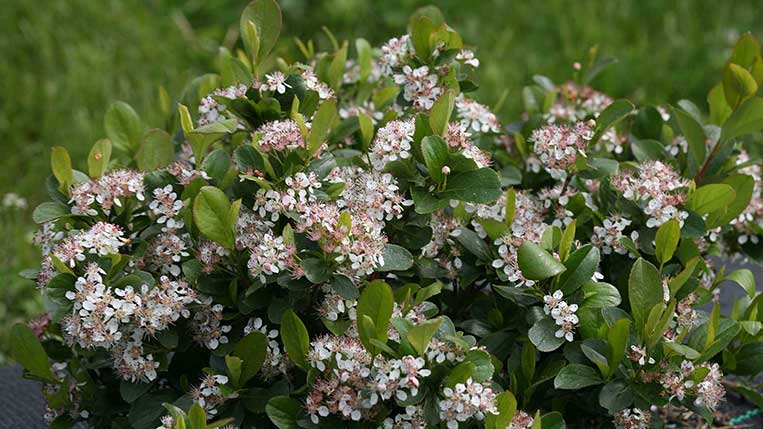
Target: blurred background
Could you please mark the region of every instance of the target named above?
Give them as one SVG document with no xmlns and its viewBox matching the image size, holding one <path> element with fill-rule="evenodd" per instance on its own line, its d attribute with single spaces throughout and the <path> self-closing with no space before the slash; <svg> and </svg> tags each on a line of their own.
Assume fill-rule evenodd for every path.
<svg viewBox="0 0 763 429">
<path fill-rule="evenodd" d="M 30 221 L 33 208 L 47 198 L 43 180 L 49 175 L 49 148 L 58 144 L 68 148 L 76 167 L 82 168 L 91 144 L 103 136 L 103 114 L 113 100 L 128 101 L 149 126 L 161 126 L 158 92 L 161 85 L 175 98 L 190 79 L 211 70 L 218 46 L 236 47 L 239 14 L 248 0 L 53 0 L 42 2 L 3 0 L 0 16 L 0 246 L 0 364 L 4 364 L 5 335 L 12 324 L 42 311 L 38 292 L 32 282 L 19 277 L 18 272 L 37 265 L 38 252 L 30 242 L 36 226 Z M 707 91 L 718 81 L 723 63 L 739 34 L 748 30 L 763 39 L 763 11 L 758 0 L 736 0 L 732 2 L 675 0 L 596 1 L 592 0 L 563 1 L 447 0 L 425 2 L 410 0 L 280 0 L 284 15 L 284 27 L 278 54 L 297 59 L 291 36 L 314 40 L 321 48 L 330 46 L 320 27 L 329 27 L 339 39 L 362 37 L 377 45 L 404 32 L 408 15 L 421 5 L 435 4 L 442 9 L 449 24 L 459 31 L 481 60 L 479 99 L 487 105 L 496 103 L 505 88 L 509 95 L 498 114 L 506 123 L 521 111 L 520 89 L 536 74 L 544 74 L 558 83 L 571 77 L 573 61 L 583 61 L 594 46 L 602 56 L 614 56 L 620 61 L 600 75 L 592 84 L 615 97 L 666 104 L 686 97 L 704 108 Z"/>
</svg>

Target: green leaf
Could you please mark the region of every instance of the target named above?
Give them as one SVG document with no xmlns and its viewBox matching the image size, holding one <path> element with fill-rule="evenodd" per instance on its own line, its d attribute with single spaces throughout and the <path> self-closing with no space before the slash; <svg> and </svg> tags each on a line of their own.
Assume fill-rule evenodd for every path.
<svg viewBox="0 0 763 429">
<path fill-rule="evenodd" d="M 42 345 L 37 337 L 27 325 L 20 323 L 16 323 L 12 328 L 10 334 L 10 353 L 12 358 L 26 369 L 31 374 L 45 380 L 52 381 L 52 374 L 50 368 L 48 357 Z"/>
<path fill-rule="evenodd" d="M 732 113 L 731 107 L 727 104 L 722 83 L 719 83 L 708 93 L 707 100 L 710 112 L 709 118 L 709 122 L 713 124 L 719 125 L 723 124 Z"/>
<path fill-rule="evenodd" d="M 422 322 L 416 325 L 408 331 L 406 338 L 420 356 L 424 356 L 427 348 L 432 338 L 439 328 L 442 321 L 440 318 L 436 318 Z"/>
<path fill-rule="evenodd" d="M 620 99 L 615 101 L 605 108 L 596 119 L 596 124 L 595 133 L 591 143 L 592 144 L 598 141 L 607 129 L 613 126 L 631 113 L 635 108 L 633 104 L 629 101 L 624 99 Z"/>
<path fill-rule="evenodd" d="M 233 227 L 235 226 L 230 223 L 230 204 L 228 198 L 222 190 L 212 186 L 203 186 L 196 197 L 193 206 L 193 218 L 196 225 L 202 233 L 210 239 L 219 243 L 231 250 L 234 245 L 234 238 Z"/>
<path fill-rule="evenodd" d="M 360 293 L 358 289 L 352 282 L 348 277 L 340 274 L 333 275 L 330 285 L 331 285 L 331 289 L 344 299 L 353 301 L 357 300 L 360 295 Z"/>
<path fill-rule="evenodd" d="M 733 202 L 736 197 L 736 192 L 732 187 L 726 184 L 717 183 L 702 186 L 694 191 L 689 197 L 685 205 L 687 209 L 694 211 L 701 216 L 723 209 Z"/>
<path fill-rule="evenodd" d="M 663 343 L 664 347 L 673 351 L 689 360 L 695 360 L 700 357 L 700 353 L 692 348 L 688 346 L 673 342 L 669 342 L 667 341 Z"/>
<path fill-rule="evenodd" d="M 190 408 L 188 416 L 189 420 L 189 429 L 206 429 L 206 414 L 204 410 L 199 403 L 195 402 Z"/>
<path fill-rule="evenodd" d="M 243 386 L 252 378 L 254 377 L 261 368 L 266 358 L 268 341 L 266 336 L 260 332 L 252 332 L 239 341 L 236 345 L 232 354 L 242 360 L 241 373 L 239 384 Z"/>
<path fill-rule="evenodd" d="M 748 269 L 740 269 L 736 270 L 728 275 L 722 280 L 727 281 L 732 281 L 736 283 L 743 288 L 750 298 L 754 298 L 756 293 L 755 278 L 752 272 Z"/>
<path fill-rule="evenodd" d="M 738 174 L 727 177 L 722 183 L 731 186 L 735 191 L 735 198 L 730 204 L 721 209 L 715 211 L 708 215 L 706 219 L 706 228 L 711 229 L 728 224 L 739 216 L 746 208 L 751 200 L 754 189 L 755 183 L 752 177 L 744 174 Z"/>
<path fill-rule="evenodd" d="M 282 314 L 280 333 L 286 351 L 291 360 L 298 366 L 303 369 L 307 370 L 309 368 L 306 357 L 309 351 L 310 342 L 308 333 L 306 327 L 292 309 L 288 309 Z"/>
<path fill-rule="evenodd" d="M 524 241 L 518 250 L 518 263 L 523 274 L 527 279 L 534 280 L 543 280 L 554 276 L 565 271 L 566 267 L 550 254 L 535 243 Z"/>
<path fill-rule="evenodd" d="M 211 144 L 227 135 L 236 131 L 238 124 L 237 119 L 227 119 L 216 122 L 185 132 L 186 138 L 192 149 L 197 166 L 202 163 L 208 149 Z"/>
<path fill-rule="evenodd" d="M 134 383 L 126 381 L 121 381 L 119 389 L 120 391 L 120 395 L 125 402 L 130 403 L 135 401 L 150 390 L 154 385 L 151 383 L 144 383 L 142 382 Z"/>
<path fill-rule="evenodd" d="M 470 252 L 480 260 L 487 262 L 491 260 L 490 249 L 483 239 L 481 239 L 477 233 L 467 228 L 459 227 L 453 234 L 456 240 Z"/>
<path fill-rule="evenodd" d="M 680 226 L 676 219 L 672 219 L 667 222 L 663 223 L 658 229 L 656 233 L 655 244 L 655 255 L 658 261 L 662 264 L 664 264 L 672 258 L 677 247 L 680 236 Z"/>
<path fill-rule="evenodd" d="M 566 366 L 558 373 L 554 379 L 554 386 L 556 389 L 577 390 L 594 385 L 601 384 L 603 381 L 596 370 L 590 366 L 574 363 Z"/>
<path fill-rule="evenodd" d="M 485 417 L 485 429 L 504 429 L 508 428 L 516 412 L 517 406 L 517 400 L 511 392 L 507 390 L 496 395 L 495 400 L 496 409 L 498 412 L 497 414 L 487 413 Z"/>
<path fill-rule="evenodd" d="M 36 207 L 32 215 L 32 218 L 35 223 L 40 224 L 46 223 L 63 217 L 70 216 L 71 214 L 69 207 L 63 203 L 55 202 L 45 202 Z"/>
<path fill-rule="evenodd" d="M 465 360 L 474 364 L 474 370 L 471 375 L 472 379 L 477 382 L 485 382 L 491 379 L 495 369 L 490 354 L 484 350 L 475 349 L 467 351 Z"/>
<path fill-rule="evenodd" d="M 617 288 L 609 283 L 589 281 L 587 283 L 583 284 L 581 288 L 584 298 L 581 307 L 593 308 L 612 307 L 618 306 L 621 302 L 621 297 Z"/>
<path fill-rule="evenodd" d="M 106 139 L 100 139 L 92 147 L 89 153 L 87 161 L 88 165 L 88 172 L 91 178 L 98 178 L 106 172 L 110 160 L 112 149 L 112 144 L 110 140 Z"/>
<path fill-rule="evenodd" d="M 135 156 L 136 163 L 139 169 L 145 171 L 152 171 L 168 165 L 174 160 L 174 146 L 172 142 L 172 138 L 166 131 L 158 129 L 152 129 L 146 132 L 142 143 Z"/>
<path fill-rule="evenodd" d="M 311 157 L 317 153 L 330 134 L 332 124 L 337 118 L 337 111 L 336 102 L 333 98 L 323 102 L 315 114 L 313 120 L 308 138 L 308 151 Z"/>
<path fill-rule="evenodd" d="M 640 257 L 634 264 L 631 269 L 628 282 L 628 291 L 631 310 L 637 329 L 641 332 L 646 321 L 648 313 L 654 306 L 663 302 L 663 289 L 659 272 L 655 266 Z"/>
<path fill-rule="evenodd" d="M 203 169 L 211 179 L 215 180 L 215 184 L 224 187 L 225 180 L 228 173 L 232 166 L 232 162 L 229 154 L 223 149 L 218 149 L 209 153 L 204 159 L 201 165 Z"/>
<path fill-rule="evenodd" d="M 68 193 L 68 189 L 74 183 L 74 176 L 70 157 L 68 152 L 63 146 L 55 146 L 51 148 L 51 167 L 53 174 L 59 183 L 59 190 Z"/>
<path fill-rule="evenodd" d="M 753 133 L 763 129 L 763 98 L 759 97 L 755 97 L 746 101 L 735 111 L 729 117 L 723 125 L 721 133 L 720 144 L 741 136 Z"/>
<path fill-rule="evenodd" d="M 383 264 L 375 270 L 378 272 L 403 271 L 408 269 L 413 266 L 414 261 L 410 251 L 400 246 L 393 244 L 387 244 L 384 249 L 383 256 Z"/>
<path fill-rule="evenodd" d="M 510 227 L 506 223 L 490 218 L 483 219 L 475 219 L 483 228 L 491 240 L 495 240 L 500 238 L 509 233 Z"/>
<path fill-rule="evenodd" d="M 449 150 L 446 142 L 440 136 L 428 136 L 423 138 L 421 145 L 421 149 L 424 160 L 430 175 L 434 181 L 438 185 L 443 183 L 445 175 L 442 171 L 448 160 L 449 156 Z"/>
<path fill-rule="evenodd" d="M 584 284 L 590 281 L 595 272 L 597 271 L 600 259 L 599 249 L 589 244 L 578 249 L 570 255 L 564 264 L 565 270 L 561 275 L 559 279 L 559 288 L 563 291 L 565 295 L 570 295 Z"/>
<path fill-rule="evenodd" d="M 455 98 L 455 92 L 452 90 L 446 90 L 434 104 L 431 110 L 429 119 L 430 127 L 437 136 L 445 136 L 446 134 L 452 111 L 454 106 Z"/>
<path fill-rule="evenodd" d="M 516 192 L 513 187 L 508 189 L 506 194 L 507 198 L 506 204 L 505 223 L 510 229 L 513 224 L 513 221 L 515 216 L 516 208 Z"/>
<path fill-rule="evenodd" d="M 692 116 L 681 109 L 677 108 L 672 108 L 673 114 L 677 121 L 680 129 L 686 139 L 688 146 L 688 152 L 693 162 L 694 167 L 701 165 L 705 158 L 706 154 L 706 137 L 705 132 L 702 127 Z"/>
<path fill-rule="evenodd" d="M 282 25 L 282 18 L 280 8 L 275 0 L 255 0 L 248 4 L 242 13 L 240 20 L 240 34 L 249 36 L 244 38 L 244 44 L 250 56 L 255 60 L 255 64 L 261 63 L 274 47 L 279 37 Z M 256 28 L 256 33 L 248 28 L 249 21 L 253 22 Z M 255 33 L 257 42 L 255 43 L 251 36 Z"/>
<path fill-rule="evenodd" d="M 608 329 L 607 336 L 607 359 L 610 370 L 610 375 L 614 373 L 624 357 L 627 350 L 630 328 L 630 320 L 624 318 L 616 321 L 614 325 Z"/>
<path fill-rule="evenodd" d="M 637 160 L 642 162 L 649 160 L 661 160 L 665 158 L 665 147 L 660 141 L 645 139 L 647 140 L 633 140 L 630 145 L 632 153 Z"/>
<path fill-rule="evenodd" d="M 370 116 L 364 113 L 358 113 L 358 120 L 359 126 L 361 133 L 362 139 L 364 149 L 367 149 L 372 141 L 374 136 L 374 126 L 372 120 Z"/>
<path fill-rule="evenodd" d="M 564 230 L 560 240 L 559 249 L 559 257 L 561 261 L 566 261 L 573 243 L 576 231 L 576 220 L 572 220 L 567 226 Z"/>
<path fill-rule="evenodd" d="M 616 380 L 606 384 L 601 390 L 599 394 L 599 404 L 610 412 L 610 414 L 614 414 L 622 409 L 627 408 L 633 403 L 634 397 L 633 392 L 626 382 L 622 380 Z"/>
<path fill-rule="evenodd" d="M 300 413 L 302 409 L 302 404 L 298 401 L 287 396 L 278 396 L 270 399 L 267 403 L 265 409 L 267 415 L 272 423 L 279 429 L 298 429 L 301 427 L 298 423 Z"/>
<path fill-rule="evenodd" d="M 370 342 L 370 338 L 375 338 L 386 344 L 387 340 L 387 332 L 394 305 L 394 296 L 390 287 L 386 282 L 376 280 L 369 283 L 362 291 L 357 307 L 357 321 L 364 320 L 364 316 L 368 316 L 374 324 L 375 332 L 365 332 L 359 329 L 360 333 L 360 339 L 367 350 L 372 351 L 373 347 Z"/>
<path fill-rule="evenodd" d="M 530 429 L 566 429 L 567 427 L 565 422 L 561 413 L 557 412 L 550 412 L 542 416 L 538 422 L 538 418 L 539 410 L 534 419 L 533 424 Z"/>
<path fill-rule="evenodd" d="M 118 101 L 110 105 L 105 116 L 104 125 L 105 130 L 108 137 L 117 148 L 125 152 L 131 153 L 138 149 L 141 142 L 143 134 L 143 126 L 140 119 L 137 114 L 129 104 L 121 101 Z"/>
<path fill-rule="evenodd" d="M 763 342 L 758 341 L 743 345 L 735 354 L 735 359 L 737 363 L 734 373 L 742 375 L 747 375 L 754 376 L 763 372 Z"/>
<path fill-rule="evenodd" d="M 356 49 L 358 57 L 357 60 L 360 70 L 360 80 L 364 82 L 367 80 L 372 68 L 373 54 L 373 50 L 369 42 L 359 37 L 355 42 Z"/>
<path fill-rule="evenodd" d="M 758 91 L 758 83 L 750 72 L 740 65 L 728 62 L 723 71 L 722 80 L 724 92 L 728 104 L 733 107 L 738 105 L 738 103 L 747 99 Z"/>
<path fill-rule="evenodd" d="M 449 177 L 445 192 L 442 193 L 442 197 L 475 203 L 489 204 L 495 201 L 500 197 L 502 192 L 501 187 L 500 180 L 497 173 L 491 168 L 486 167 L 475 170 L 454 174 Z"/>
<path fill-rule="evenodd" d="M 416 54 L 421 60 L 426 62 L 431 56 L 433 50 L 430 44 L 431 36 L 436 30 L 435 25 L 429 17 L 425 16 L 420 16 L 411 23 L 410 30 L 411 40 Z"/>
<path fill-rule="evenodd" d="M 564 337 L 557 337 L 555 334 L 559 327 L 550 319 L 545 317 L 535 322 L 528 332 L 529 339 L 538 350 L 542 352 L 550 352 L 555 350 L 561 346 L 565 341 Z"/>
</svg>

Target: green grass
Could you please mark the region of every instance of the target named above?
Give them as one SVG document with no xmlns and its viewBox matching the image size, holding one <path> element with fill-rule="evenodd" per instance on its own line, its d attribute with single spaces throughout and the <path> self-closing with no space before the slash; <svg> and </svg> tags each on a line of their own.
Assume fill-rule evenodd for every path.
<svg viewBox="0 0 763 429">
<path fill-rule="evenodd" d="M 160 84 L 175 96 L 189 78 L 209 70 L 218 45 L 234 43 L 239 13 L 247 1 L 175 0 L 171 1 L 57 0 L 46 2 L 6 0 L 0 18 L 0 143 L 3 150 L 0 171 L 0 196 L 12 191 L 29 199 L 29 210 L 0 209 L 0 262 L 0 345 L 9 325 L 41 310 L 34 285 L 16 276 L 21 269 L 35 267 L 38 255 L 30 242 L 34 227 L 30 219 L 31 208 L 45 199 L 44 180 L 48 173 L 49 147 L 57 144 L 67 147 L 79 167 L 92 142 L 103 136 L 103 113 L 112 99 L 128 101 L 149 125 L 159 126 L 157 92 Z M 702 106 L 706 91 L 717 81 L 722 63 L 738 34 L 746 30 L 763 37 L 763 11 L 754 0 L 728 2 L 643 0 L 612 2 L 585 0 L 514 1 L 494 0 L 475 2 L 447 0 L 438 2 L 449 23 L 460 31 L 466 43 L 475 46 L 482 61 L 479 96 L 488 104 L 496 102 L 505 88 L 510 92 L 500 117 L 513 120 L 521 110 L 520 91 L 534 73 L 544 74 L 559 82 L 571 76 L 571 63 L 583 60 L 591 47 L 597 45 L 602 55 L 615 56 L 621 61 L 596 79 L 595 86 L 617 97 L 627 96 L 637 100 L 664 103 L 688 98 Z M 327 25 L 339 38 L 363 37 L 376 44 L 404 32 L 408 15 L 424 2 L 408 0 L 282 0 L 285 34 L 316 39 L 324 48 L 329 46 L 320 26 Z M 278 50 L 289 57 L 297 54 L 286 37 Z"/>
</svg>

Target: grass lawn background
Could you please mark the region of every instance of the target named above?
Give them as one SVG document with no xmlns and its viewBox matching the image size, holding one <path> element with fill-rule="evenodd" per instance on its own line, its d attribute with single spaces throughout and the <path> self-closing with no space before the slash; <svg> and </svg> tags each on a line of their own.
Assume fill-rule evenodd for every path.
<svg viewBox="0 0 763 429">
<path fill-rule="evenodd" d="M 37 264 L 38 252 L 31 244 L 31 209 L 46 199 L 44 181 L 49 173 L 49 148 L 54 145 L 66 146 L 80 169 L 92 143 L 103 136 L 103 114 L 113 99 L 129 102 L 149 126 L 159 126 L 158 86 L 163 85 L 174 98 L 190 78 L 211 70 L 217 46 L 235 47 L 239 15 L 247 0 L 53 0 L 45 2 L 5 0 L 0 17 L 0 199 L 11 191 L 29 200 L 27 209 L 0 208 L 0 364 L 4 363 L 5 334 L 10 325 L 40 311 L 38 292 L 31 281 L 21 279 L 16 273 Z M 434 3 L 442 9 L 450 25 L 458 29 L 467 44 L 475 47 L 481 62 L 479 98 L 488 105 L 495 103 L 506 88 L 509 96 L 498 116 L 507 121 L 516 118 L 521 109 L 520 90 L 535 74 L 545 74 L 558 83 L 570 77 L 572 62 L 584 60 L 590 48 L 596 45 L 601 55 L 617 57 L 620 61 L 594 80 L 594 86 L 613 96 L 666 104 L 686 97 L 704 108 L 705 93 L 717 82 L 723 62 L 738 35 L 747 30 L 763 38 L 763 9 L 756 0 L 736 0 L 732 2 L 675 0 L 595 1 L 477 1 L 449 0 L 431 3 L 408 0 L 281 0 L 285 20 L 279 54 L 295 58 L 296 52 L 288 36 L 312 38 L 324 48 L 329 45 L 320 28 L 327 25 L 339 38 L 362 37 L 377 45 L 404 32 L 408 15 L 418 6 Z"/>
</svg>

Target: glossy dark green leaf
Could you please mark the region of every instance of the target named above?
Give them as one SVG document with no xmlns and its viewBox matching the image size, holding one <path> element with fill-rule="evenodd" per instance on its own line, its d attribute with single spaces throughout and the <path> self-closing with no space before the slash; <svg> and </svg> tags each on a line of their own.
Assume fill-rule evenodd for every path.
<svg viewBox="0 0 763 429">
<path fill-rule="evenodd" d="M 534 280 L 543 280 L 552 277 L 565 271 L 566 267 L 549 253 L 536 244 L 528 241 L 524 241 L 518 250 L 518 264 L 524 276 L 529 279 Z"/>
</svg>

